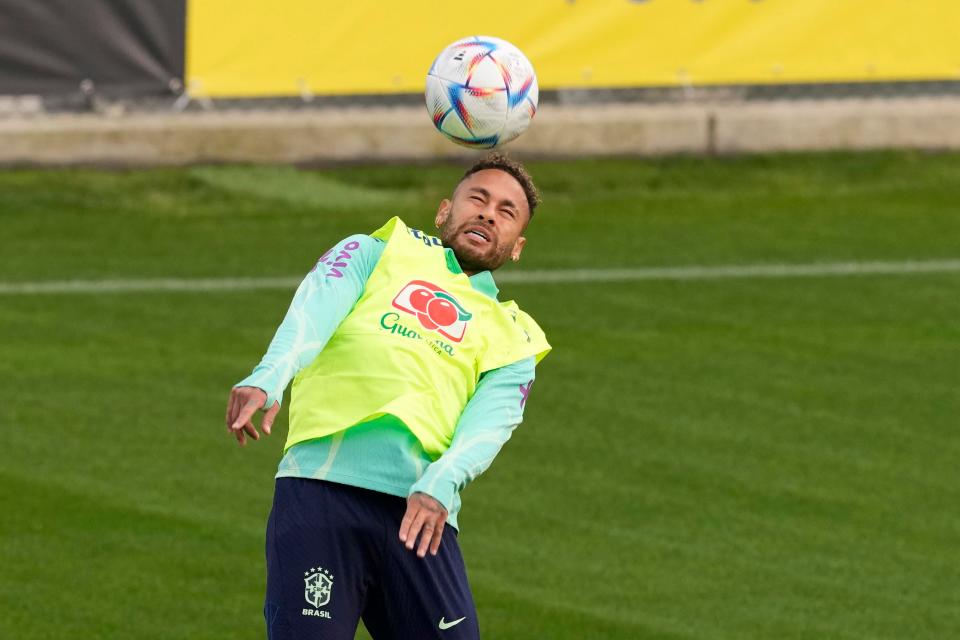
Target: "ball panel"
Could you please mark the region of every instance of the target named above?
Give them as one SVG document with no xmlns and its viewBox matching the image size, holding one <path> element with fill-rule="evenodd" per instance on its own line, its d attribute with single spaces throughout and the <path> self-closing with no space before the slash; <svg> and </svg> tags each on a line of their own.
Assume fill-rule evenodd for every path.
<svg viewBox="0 0 960 640">
<path fill-rule="evenodd" d="M 428 74 L 426 85 L 426 90 L 425 95 L 427 108 L 435 127 L 440 128 L 446 118 L 453 108 L 448 99 L 447 94 L 443 87 L 443 82 L 438 78 Z"/>
<path fill-rule="evenodd" d="M 466 84 L 474 69 L 496 48 L 496 44 L 471 38 L 451 45 L 439 54 L 433 64 L 429 73 L 446 80 L 462 84 Z"/>
<path fill-rule="evenodd" d="M 538 87 L 535 78 L 531 75 L 532 81 L 525 91 L 525 95 L 521 101 L 510 108 L 501 135 L 501 143 L 505 143 L 517 137 L 527 129 L 537 110 Z"/>
<path fill-rule="evenodd" d="M 535 78 L 533 75 L 528 75 L 519 86 L 513 87 L 511 89 L 509 100 L 509 107 L 512 109 L 529 98 L 532 90 L 536 91 Z"/>
<path fill-rule="evenodd" d="M 470 87 L 499 89 L 506 90 L 508 86 L 505 81 L 496 62 L 486 55 L 475 64 L 471 68 L 464 84 Z"/>
<path fill-rule="evenodd" d="M 463 138 L 447 134 L 447 137 L 452 141 L 462 146 L 475 149 L 488 149 L 498 146 L 501 142 L 498 136 L 492 136 L 480 138 Z"/>
<path fill-rule="evenodd" d="M 458 119 L 466 130 L 468 135 L 476 137 L 488 137 L 499 133 L 506 119 L 507 107 L 507 95 L 505 89 L 485 89 L 466 87 L 455 83 L 438 80 L 446 99 L 453 112 L 440 123 L 444 126 Z M 464 136 L 459 131 L 456 135 Z"/>
<path fill-rule="evenodd" d="M 464 116 L 460 115 L 454 107 L 443 120 L 438 128 L 440 132 L 449 137 L 470 138 L 475 136 L 468 127 L 464 120 Z"/>
</svg>

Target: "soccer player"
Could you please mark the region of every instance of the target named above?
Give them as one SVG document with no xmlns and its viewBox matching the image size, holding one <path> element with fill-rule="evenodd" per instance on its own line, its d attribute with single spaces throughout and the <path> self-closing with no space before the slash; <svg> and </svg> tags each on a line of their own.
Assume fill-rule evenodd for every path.
<svg viewBox="0 0 960 640">
<path fill-rule="evenodd" d="M 456 535 L 461 490 L 489 466 L 520 421 L 534 379 L 535 365 L 550 349 L 542 330 L 513 302 L 499 302 L 492 272 L 509 260 L 518 261 L 539 195 L 523 165 L 495 152 L 469 168 L 448 199 L 441 200 L 435 219 L 439 238 L 408 227 L 396 217 L 371 234 L 348 236 L 320 258 L 300 286 L 261 363 L 231 391 L 226 416 L 227 429 L 241 444 L 260 437 L 252 416 L 264 410 L 261 429 L 269 435 L 286 385 L 293 379 L 288 438 L 276 478 L 274 499 L 266 534 L 267 585 L 264 611 L 269 639 L 353 639 L 361 617 L 374 639 L 479 639 L 478 621 Z"/>
</svg>

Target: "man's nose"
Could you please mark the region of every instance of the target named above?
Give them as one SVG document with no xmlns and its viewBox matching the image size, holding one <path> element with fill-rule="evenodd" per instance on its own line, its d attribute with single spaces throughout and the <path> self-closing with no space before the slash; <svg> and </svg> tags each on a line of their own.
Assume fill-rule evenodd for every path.
<svg viewBox="0 0 960 640">
<path fill-rule="evenodd" d="M 495 225 L 495 217 L 492 212 L 484 213 L 486 212 L 480 212 L 478 216 L 481 222 L 485 222 L 491 225 Z"/>
</svg>

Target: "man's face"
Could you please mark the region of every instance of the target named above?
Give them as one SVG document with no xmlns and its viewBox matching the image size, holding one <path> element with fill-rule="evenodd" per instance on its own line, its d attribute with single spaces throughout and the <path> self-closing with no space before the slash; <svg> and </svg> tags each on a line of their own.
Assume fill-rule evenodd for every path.
<svg viewBox="0 0 960 640">
<path fill-rule="evenodd" d="M 510 259 L 518 260 L 526 239 L 521 235 L 530 217 L 528 205 L 523 189 L 517 180 L 507 172 L 496 169 L 485 169 L 472 174 L 457 186 L 451 199 L 444 199 L 439 205 L 436 222 L 443 245 L 453 250 L 462 269 L 469 275 L 485 270 L 493 271 Z"/>
</svg>

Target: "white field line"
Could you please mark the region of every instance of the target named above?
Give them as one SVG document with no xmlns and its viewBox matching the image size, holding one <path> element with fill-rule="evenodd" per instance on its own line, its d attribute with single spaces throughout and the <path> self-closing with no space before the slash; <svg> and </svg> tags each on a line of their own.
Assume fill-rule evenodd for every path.
<svg viewBox="0 0 960 640">
<path fill-rule="evenodd" d="M 960 272 L 960 259 L 890 262 L 859 262 L 707 266 L 571 269 L 514 271 L 501 274 L 495 278 L 502 283 L 525 284 L 593 282 L 682 281 L 726 279 L 789 278 L 879 275 L 907 275 Z M 297 288 L 301 277 L 267 277 L 263 278 L 180 278 L 75 280 L 36 282 L 0 282 L 0 295 L 81 294 L 177 291 L 182 292 L 241 291 L 271 289 L 280 290 Z"/>
</svg>

